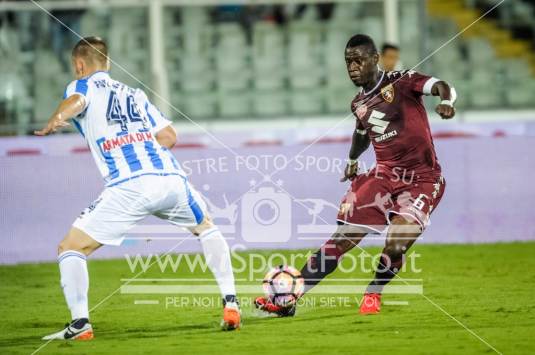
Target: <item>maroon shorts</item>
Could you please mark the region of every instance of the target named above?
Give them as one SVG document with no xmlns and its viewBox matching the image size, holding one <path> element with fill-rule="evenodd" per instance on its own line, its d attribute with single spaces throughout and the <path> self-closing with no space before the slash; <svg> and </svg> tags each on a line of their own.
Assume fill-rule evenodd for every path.
<svg viewBox="0 0 535 355">
<path fill-rule="evenodd" d="M 445 179 L 439 174 L 426 174 L 420 175 L 414 174 L 411 179 L 407 178 L 401 179 L 399 175 L 386 172 L 381 172 L 373 169 L 364 174 L 358 175 L 352 182 L 348 191 L 342 200 L 337 218 L 340 223 L 365 227 L 372 231 L 380 233 L 385 229 L 393 215 L 403 215 L 406 219 L 415 221 L 424 229 L 429 223 L 429 216 L 439 203 L 444 192 L 445 186 Z"/>
</svg>

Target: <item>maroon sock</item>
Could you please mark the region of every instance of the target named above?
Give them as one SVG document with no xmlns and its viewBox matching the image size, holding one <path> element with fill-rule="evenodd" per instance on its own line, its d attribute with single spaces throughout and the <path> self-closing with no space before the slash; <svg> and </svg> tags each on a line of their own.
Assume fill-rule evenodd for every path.
<svg viewBox="0 0 535 355">
<path fill-rule="evenodd" d="M 383 254 L 380 259 L 380 261 L 376 269 L 374 280 L 371 281 L 367 288 L 366 293 L 382 293 L 384 286 L 390 282 L 400 270 L 404 262 L 404 254 L 394 257 L 388 257 L 387 255 Z"/>
<path fill-rule="evenodd" d="M 308 259 L 306 263 L 300 271 L 305 281 L 305 293 L 317 284 L 336 269 L 343 252 L 338 249 L 333 239 L 330 239 L 317 251 Z"/>
</svg>

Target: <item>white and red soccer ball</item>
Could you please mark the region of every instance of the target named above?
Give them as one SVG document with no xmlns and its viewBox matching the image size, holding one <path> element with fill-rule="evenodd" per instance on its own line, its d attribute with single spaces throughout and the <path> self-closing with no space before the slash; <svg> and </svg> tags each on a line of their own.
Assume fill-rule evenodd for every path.
<svg viewBox="0 0 535 355">
<path fill-rule="evenodd" d="M 293 305 L 303 293 L 304 289 L 304 280 L 299 271 L 293 267 L 284 265 L 281 265 L 269 271 L 265 276 L 263 282 L 263 288 L 266 296 L 275 304 L 284 307 L 288 307 Z"/>
</svg>

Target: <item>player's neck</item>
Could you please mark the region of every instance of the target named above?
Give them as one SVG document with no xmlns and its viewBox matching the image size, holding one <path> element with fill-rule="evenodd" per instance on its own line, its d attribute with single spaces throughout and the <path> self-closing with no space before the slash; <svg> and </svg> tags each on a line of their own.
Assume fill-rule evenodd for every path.
<svg viewBox="0 0 535 355">
<path fill-rule="evenodd" d="M 107 68 L 103 67 L 93 67 L 91 68 L 82 72 L 77 76 L 77 80 L 81 79 L 86 78 L 98 72 L 107 71 Z"/>
<path fill-rule="evenodd" d="M 382 71 L 381 70 L 377 70 L 372 77 L 372 79 L 367 83 L 363 85 L 363 90 L 367 93 L 368 93 L 375 88 L 377 84 L 381 79 L 382 75 Z"/>
</svg>

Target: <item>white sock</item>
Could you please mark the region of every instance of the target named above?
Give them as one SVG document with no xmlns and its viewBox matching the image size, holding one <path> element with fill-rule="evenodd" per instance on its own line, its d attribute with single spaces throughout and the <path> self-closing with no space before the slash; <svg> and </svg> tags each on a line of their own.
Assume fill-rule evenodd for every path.
<svg viewBox="0 0 535 355">
<path fill-rule="evenodd" d="M 79 252 L 71 250 L 63 252 L 58 256 L 58 260 L 61 277 L 61 284 L 67 304 L 71 312 L 72 319 L 85 318 L 89 318 L 88 303 L 88 296 L 89 280 L 85 255 Z"/>
<path fill-rule="evenodd" d="M 199 238 L 201 242 L 205 258 L 209 268 L 215 276 L 223 298 L 229 295 L 235 296 L 236 294 L 233 272 L 231 262 L 230 251 L 227 243 L 218 228 L 215 226 L 199 234 Z"/>
</svg>

